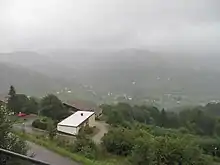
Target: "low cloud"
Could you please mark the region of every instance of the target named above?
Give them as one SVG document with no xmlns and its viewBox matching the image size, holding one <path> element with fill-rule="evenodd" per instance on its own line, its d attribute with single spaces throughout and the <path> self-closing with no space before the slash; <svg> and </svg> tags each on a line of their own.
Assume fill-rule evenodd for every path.
<svg viewBox="0 0 220 165">
<path fill-rule="evenodd" d="M 27 49 L 33 50 L 40 49 L 47 49 L 64 48 L 68 49 L 81 48 L 113 48 L 136 47 L 143 47 L 151 49 L 171 50 L 216 51 L 220 51 L 220 12 L 219 8 L 220 4 L 219 0 L 163 0 L 113 0 L 109 1 L 97 0 L 83 0 L 79 1 L 75 0 L 46 0 L 48 1 L 40 0 L 37 1 L 33 0 L 0 0 L 0 51 L 8 50 Z"/>
</svg>

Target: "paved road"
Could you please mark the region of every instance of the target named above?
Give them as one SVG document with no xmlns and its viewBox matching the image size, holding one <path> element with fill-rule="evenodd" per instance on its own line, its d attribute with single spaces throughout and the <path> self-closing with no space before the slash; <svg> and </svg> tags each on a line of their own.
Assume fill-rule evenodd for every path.
<svg viewBox="0 0 220 165">
<path fill-rule="evenodd" d="M 32 127 L 32 121 L 33 123 L 34 119 L 28 119 L 30 120 L 26 120 L 24 124 L 24 126 L 22 123 L 18 123 L 13 125 L 13 128 L 16 130 L 23 131 L 21 130 L 25 129 L 25 132 L 31 134 L 40 135 L 44 135 L 46 134 L 47 136 L 47 132 L 43 130 L 37 129 Z M 66 140 L 73 141 L 73 142 L 75 141 L 75 137 L 73 136 L 63 134 L 59 134 L 58 132 L 57 136 L 60 138 L 62 138 Z"/>
<path fill-rule="evenodd" d="M 48 163 L 52 165 L 81 165 L 78 163 L 73 161 L 68 158 L 61 156 L 43 147 L 35 144 L 31 142 L 27 142 L 30 148 L 28 155 L 29 154 L 35 153 L 35 154 L 34 158 Z"/>
<path fill-rule="evenodd" d="M 15 129 L 17 129 L 21 130 L 25 128 L 25 132 L 26 131 L 29 133 L 33 133 L 32 126 L 32 122 L 38 117 L 34 117 L 30 118 L 25 121 L 24 120 L 24 125 L 21 123 L 17 123 L 13 125 L 14 130 Z"/>
<path fill-rule="evenodd" d="M 31 149 L 30 148 L 29 154 L 33 153 L 34 152 L 36 154 L 34 158 L 50 163 L 52 165 L 79 165 L 79 163 L 72 161 L 68 158 L 64 157 L 49 150 L 43 147 L 30 142 L 28 142 L 29 145 Z M 105 135 L 104 134 L 108 132 L 108 124 L 102 121 L 96 121 L 96 126 L 99 130 L 99 132 L 95 135 L 92 138 L 95 143 L 99 144 L 101 142 L 101 138 Z M 25 131 L 29 133 L 35 134 L 37 133 L 41 134 L 45 132 L 34 130 L 31 125 L 34 119 L 30 119 L 32 120 L 27 120 L 25 123 Z M 23 129 L 23 125 L 21 124 L 14 124 L 13 127 L 14 129 L 18 129 L 19 130 Z M 71 139 L 73 138 L 71 135 Z"/>
<path fill-rule="evenodd" d="M 33 158 L 40 160 L 50 163 L 52 165 L 79 165 L 79 163 L 73 161 L 66 157 L 64 157 L 49 150 L 44 147 L 38 145 L 31 142 L 27 142 L 30 148 L 28 155 L 32 155 L 30 154 L 35 153 L 35 157 Z M 30 119 L 30 120 L 25 121 L 25 131 L 29 133 L 39 134 L 43 134 L 45 132 L 34 130 L 33 130 L 31 125 L 34 119 Z M 23 125 L 18 123 L 19 124 L 14 124 L 13 127 L 14 129 L 18 129 L 19 130 L 23 129 Z"/>
<path fill-rule="evenodd" d="M 104 134 L 108 132 L 108 124 L 107 124 L 103 121 L 96 121 L 96 125 L 95 123 L 96 126 L 99 130 L 99 132 L 92 137 L 94 138 L 92 138 L 95 143 L 100 144 L 101 143 L 101 139 L 104 135 Z"/>
</svg>

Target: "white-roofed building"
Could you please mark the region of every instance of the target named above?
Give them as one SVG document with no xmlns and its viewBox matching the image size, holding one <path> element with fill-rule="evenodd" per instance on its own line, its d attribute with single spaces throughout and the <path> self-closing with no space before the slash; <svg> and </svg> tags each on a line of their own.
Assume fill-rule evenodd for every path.
<svg viewBox="0 0 220 165">
<path fill-rule="evenodd" d="M 87 125 L 91 127 L 95 126 L 95 113 L 90 111 L 78 111 L 76 112 L 59 123 L 58 122 L 57 129 L 58 131 L 69 134 L 74 135 L 78 135 L 80 128 Z"/>
</svg>

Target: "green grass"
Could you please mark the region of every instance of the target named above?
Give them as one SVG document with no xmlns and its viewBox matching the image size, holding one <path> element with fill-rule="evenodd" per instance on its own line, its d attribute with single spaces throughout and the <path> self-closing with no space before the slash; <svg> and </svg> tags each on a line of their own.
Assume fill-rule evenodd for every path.
<svg viewBox="0 0 220 165">
<path fill-rule="evenodd" d="M 12 116 L 8 116 L 8 119 L 12 122 L 16 124 L 25 122 L 24 118 L 21 118 L 15 115 L 10 115 Z"/>
<path fill-rule="evenodd" d="M 87 158 L 82 155 L 74 153 L 73 153 L 62 147 L 56 146 L 58 145 L 54 142 L 44 138 L 44 139 L 38 137 L 30 134 L 25 133 L 25 134 L 20 133 L 16 132 L 17 135 L 21 138 L 25 140 L 30 141 L 34 143 L 42 146 L 56 153 L 65 157 L 67 157 L 74 161 L 78 162 L 84 165 L 123 165 L 122 161 L 118 160 L 120 159 L 114 158 L 115 159 L 109 158 L 108 159 L 101 161 L 91 160 Z"/>
</svg>

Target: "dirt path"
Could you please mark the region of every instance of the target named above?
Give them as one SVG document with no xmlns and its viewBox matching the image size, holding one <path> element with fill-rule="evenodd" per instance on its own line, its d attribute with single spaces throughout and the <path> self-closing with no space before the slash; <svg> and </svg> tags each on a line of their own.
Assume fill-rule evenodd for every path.
<svg viewBox="0 0 220 165">
<path fill-rule="evenodd" d="M 99 130 L 99 132 L 92 137 L 94 138 L 92 138 L 95 143 L 100 144 L 101 143 L 101 139 L 104 135 L 104 134 L 108 132 L 108 124 L 102 121 L 96 121 L 96 126 Z"/>
</svg>

